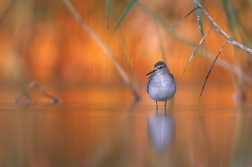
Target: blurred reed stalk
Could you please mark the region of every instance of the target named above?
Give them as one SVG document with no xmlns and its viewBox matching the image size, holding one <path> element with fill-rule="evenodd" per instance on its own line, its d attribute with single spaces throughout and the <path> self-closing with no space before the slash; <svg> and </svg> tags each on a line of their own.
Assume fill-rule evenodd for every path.
<svg viewBox="0 0 252 167">
<path fill-rule="evenodd" d="M 156 28 L 157 28 L 157 32 L 159 43 L 160 48 L 161 52 L 161 54 L 163 61 L 167 63 L 166 60 L 165 51 L 163 45 L 162 39 L 159 26 L 157 22 L 155 22 Z"/>
<path fill-rule="evenodd" d="M 249 36 L 248 32 L 246 30 L 241 24 L 240 20 L 238 19 L 238 15 L 231 2 L 226 0 L 221 1 L 223 2 L 224 10 L 227 17 L 228 28 L 229 28 L 231 34 L 234 39 L 238 39 L 239 37 L 237 36 L 240 36 L 242 41 L 247 45 L 251 44 L 250 43 L 248 38 Z M 241 96 L 240 97 L 240 98 L 244 98 L 246 97 L 245 94 L 244 81 L 243 77 L 241 77 L 233 75 L 234 85 L 237 90 Z M 238 56 L 238 51 L 236 47 L 234 47 L 234 51 L 236 60 L 236 63 L 242 72 L 242 66 L 240 60 Z M 252 75 L 251 66 L 249 60 L 252 57 L 247 54 L 246 55 L 246 60 L 249 71 Z"/>
<path fill-rule="evenodd" d="M 2 12 L 2 15 L 0 17 L 0 25 L 1 25 L 3 20 L 4 20 L 5 17 L 6 19 L 7 14 L 10 12 L 11 8 L 15 5 L 16 1 L 15 0 L 11 0 L 9 4 L 6 9 Z"/>
<path fill-rule="evenodd" d="M 122 32 L 119 26 L 118 28 L 118 33 L 121 43 L 123 51 L 124 57 L 126 61 L 127 66 L 129 70 L 130 76 L 131 81 L 132 81 L 134 86 L 135 86 L 136 90 L 138 87 L 138 83 L 135 75 L 134 72 L 130 59 L 130 56 L 128 50 L 126 46 L 125 40 Z M 115 13 L 114 8 L 115 7 L 111 4 L 110 4 L 108 0 L 106 2 L 106 12 L 107 26 L 108 30 L 109 28 L 109 13 L 111 14 L 114 21 L 117 22 L 118 22 L 118 20 Z"/>
<path fill-rule="evenodd" d="M 128 77 L 128 76 L 123 68 L 115 56 L 112 52 L 107 46 L 96 34 L 86 23 L 82 18 L 75 8 L 71 3 L 69 0 L 63 0 L 64 3 L 69 10 L 73 15 L 79 22 L 83 28 L 93 39 L 101 48 L 109 57 L 113 62 L 115 67 L 117 70 L 122 79 L 125 83 L 130 89 L 134 97 L 134 101 L 138 101 L 139 99 L 140 98 L 135 85 L 132 83 Z"/>
<path fill-rule="evenodd" d="M 225 43 L 216 57 L 211 67 L 210 68 L 204 83 L 200 96 L 201 96 L 203 90 L 209 75 L 219 55 L 226 44 L 227 43 L 233 45 L 234 47 L 235 56 L 238 69 L 238 73 L 241 75 L 237 75 L 236 84 L 234 85 L 238 85 L 236 87 L 238 88 L 241 99 L 242 100 L 246 100 L 242 97 L 245 97 L 244 84 L 244 79 L 242 73 L 242 69 L 241 64 L 239 58 L 237 54 L 237 48 L 239 48 L 243 50 L 249 54 L 252 54 L 252 50 L 249 48 L 239 43 L 235 40 L 234 39 L 236 39 L 234 31 L 234 28 L 232 23 L 230 23 L 231 18 L 231 14 L 234 14 L 234 12 L 229 12 L 229 10 L 227 8 L 230 3 L 226 2 L 226 0 L 224 0 L 225 4 L 224 7 L 226 12 L 229 28 L 233 37 L 235 38 L 233 39 L 231 38 L 222 30 L 207 12 L 201 5 L 198 1 L 199 0 L 194 0 L 194 1 L 196 8 L 200 8 L 195 10 L 197 15 L 198 21 L 201 20 L 201 25 L 199 21 L 199 27 L 202 27 L 201 30 L 203 30 L 202 18 L 201 13 L 198 12 L 199 9 L 203 11 L 207 17 L 212 23 L 212 28 L 218 33 L 227 39 L 226 43 Z M 204 40 L 204 37 L 202 37 L 202 40 Z M 196 47 L 201 44 L 199 43 Z M 179 22 L 180 23 L 184 18 Z M 170 28 L 173 29 L 174 27 Z"/>
<path fill-rule="evenodd" d="M 212 27 L 214 30 L 225 38 L 227 39 L 227 43 L 232 45 L 236 47 L 241 49 L 250 54 L 252 54 L 252 49 L 249 48 L 241 44 L 230 37 L 223 31 L 213 19 L 208 13 L 201 5 L 197 0 L 198 5 L 200 8 L 205 14 L 212 23 Z"/>
<path fill-rule="evenodd" d="M 239 66 L 232 65 L 232 64 L 226 61 L 219 59 L 216 62 L 216 55 L 206 51 L 206 49 L 199 48 L 199 44 L 196 44 L 188 40 L 176 33 L 169 31 L 174 28 L 180 23 L 189 15 L 194 11 L 198 9 L 202 10 L 211 22 L 212 24 L 212 29 L 223 36 L 228 40 L 225 42 L 243 50 L 249 54 L 252 54 L 252 50 L 249 48 L 244 46 L 228 36 L 215 22 L 212 18 L 207 12 L 201 5 L 198 1 L 194 0 L 196 6 L 197 4 L 197 7 L 186 15 L 183 19 L 178 22 L 173 26 L 172 27 L 170 26 L 154 12 L 153 12 L 143 3 L 138 1 L 136 4 L 147 14 L 153 19 L 153 21 L 157 23 L 164 28 L 164 30 L 176 39 L 186 44 L 191 47 L 196 48 L 197 52 L 209 60 L 214 62 L 214 64 L 216 64 L 236 75 L 243 78 L 244 80 L 250 84 L 252 84 L 252 76 L 249 74 L 241 70 Z M 222 48 L 226 45 L 225 43 Z M 199 43 L 203 42 L 204 39 L 203 40 Z M 201 37 L 203 38 L 206 36 Z M 209 69 L 211 70 L 212 68 Z M 209 73 L 207 76 L 208 77 Z"/>
</svg>

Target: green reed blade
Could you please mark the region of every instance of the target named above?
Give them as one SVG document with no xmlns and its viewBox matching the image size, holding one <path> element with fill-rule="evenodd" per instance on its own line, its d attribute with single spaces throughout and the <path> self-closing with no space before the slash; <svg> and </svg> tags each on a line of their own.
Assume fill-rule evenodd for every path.
<svg viewBox="0 0 252 167">
<path fill-rule="evenodd" d="M 183 18 L 170 28 L 169 31 L 173 30 L 175 27 L 176 27 L 186 18 L 193 12 L 197 9 L 201 9 L 200 5 L 199 7 L 197 7 L 192 10 Z"/>
<path fill-rule="evenodd" d="M 203 26 L 202 17 L 201 10 L 200 9 L 196 9 L 197 20 L 199 25 L 200 32 L 202 37 L 204 36 L 204 30 Z M 194 4 L 195 8 L 200 7 L 198 4 L 198 0 L 194 0 Z"/>
<path fill-rule="evenodd" d="M 107 29 L 109 29 L 109 0 L 106 0 L 106 17 Z"/>
<path fill-rule="evenodd" d="M 251 8 L 252 6 L 252 0 L 247 0 L 250 6 Z"/>
<path fill-rule="evenodd" d="M 131 0 L 129 4 L 127 6 L 120 18 L 116 25 L 115 30 L 114 28 L 113 35 L 117 29 L 120 25 L 123 20 L 129 11 L 130 11 L 137 1 L 138 0 Z"/>
<path fill-rule="evenodd" d="M 202 37 L 204 37 L 204 31 L 202 17 L 201 10 L 200 9 L 196 9 L 196 13 L 197 19 L 199 26 L 200 32 Z M 200 7 L 199 4 L 198 0 L 194 0 L 194 4 L 195 8 Z M 204 40 L 203 43 L 206 56 L 208 57 L 208 54 Z"/>
<path fill-rule="evenodd" d="M 205 86 L 208 78 L 211 72 L 213 67 L 219 56 L 223 49 L 226 45 L 228 42 L 226 42 L 221 48 L 218 53 L 211 66 L 209 70 L 203 85 L 199 98 L 199 100 L 203 92 Z"/>
<path fill-rule="evenodd" d="M 123 33 L 122 32 L 119 27 L 118 29 L 118 35 L 120 39 L 122 48 L 123 50 L 123 55 L 126 61 L 127 67 L 128 67 L 130 76 L 133 86 L 137 89 L 138 85 L 136 75 L 135 77 L 135 73 L 130 59 L 130 55 L 128 50 L 126 44 Z M 116 17 L 115 10 L 114 11 L 115 7 L 114 8 L 113 4 L 110 4 L 109 9 L 110 7 L 110 15 L 111 15 L 114 22 L 118 22 L 118 18 Z"/>
<path fill-rule="evenodd" d="M 207 36 L 211 29 L 211 27 L 209 30 L 202 38 L 195 48 L 188 61 L 184 70 L 184 73 L 186 69 L 190 62 L 194 56 L 199 47 L 204 40 L 206 36 Z"/>
</svg>

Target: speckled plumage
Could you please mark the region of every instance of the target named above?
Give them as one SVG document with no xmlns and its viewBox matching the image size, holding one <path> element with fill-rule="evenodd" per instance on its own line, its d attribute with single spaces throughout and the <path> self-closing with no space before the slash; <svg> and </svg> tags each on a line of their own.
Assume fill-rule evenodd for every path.
<svg viewBox="0 0 252 167">
<path fill-rule="evenodd" d="M 151 75 L 148 82 L 147 89 L 148 94 L 151 98 L 152 99 L 156 101 L 165 101 L 165 107 L 166 105 L 166 101 L 172 98 L 174 95 L 176 91 L 176 83 L 173 76 L 170 72 L 165 63 L 160 61 L 161 62 L 157 62 L 154 66 L 154 70 L 146 75 L 152 74 Z"/>
</svg>

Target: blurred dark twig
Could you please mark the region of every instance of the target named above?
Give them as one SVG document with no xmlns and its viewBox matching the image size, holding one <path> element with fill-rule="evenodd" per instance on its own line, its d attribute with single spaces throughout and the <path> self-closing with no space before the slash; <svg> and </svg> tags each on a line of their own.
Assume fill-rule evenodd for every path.
<svg viewBox="0 0 252 167">
<path fill-rule="evenodd" d="M 19 95 L 14 99 L 14 103 L 18 104 L 21 98 L 25 95 L 27 98 L 27 102 L 28 104 L 32 103 L 32 98 L 29 96 L 28 91 L 32 89 L 32 88 L 36 86 L 40 89 L 40 93 L 41 95 L 46 97 L 52 100 L 51 102 L 54 104 L 62 102 L 61 101 L 61 100 L 53 96 L 48 94 L 42 86 L 38 84 L 34 81 L 33 81 L 25 88 L 24 88 L 20 95 Z"/>
</svg>

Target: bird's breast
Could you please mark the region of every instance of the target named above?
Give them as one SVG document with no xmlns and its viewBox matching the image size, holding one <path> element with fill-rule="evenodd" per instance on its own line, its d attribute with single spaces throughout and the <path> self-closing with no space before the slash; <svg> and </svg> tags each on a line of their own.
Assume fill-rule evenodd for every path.
<svg viewBox="0 0 252 167">
<path fill-rule="evenodd" d="M 148 92 L 150 96 L 153 100 L 162 101 L 164 101 L 171 98 L 175 94 L 176 90 L 176 84 L 172 76 L 173 75 L 166 74 L 168 75 L 156 75 L 152 77 L 149 83 L 148 88 Z"/>
</svg>

